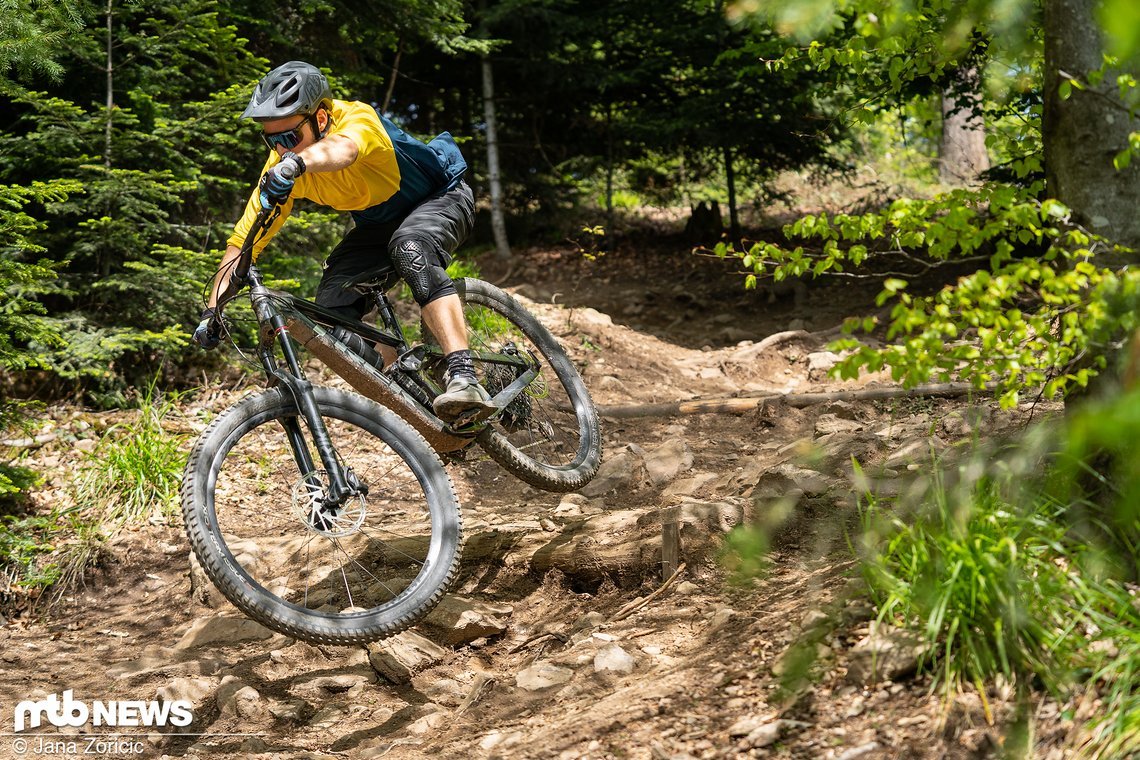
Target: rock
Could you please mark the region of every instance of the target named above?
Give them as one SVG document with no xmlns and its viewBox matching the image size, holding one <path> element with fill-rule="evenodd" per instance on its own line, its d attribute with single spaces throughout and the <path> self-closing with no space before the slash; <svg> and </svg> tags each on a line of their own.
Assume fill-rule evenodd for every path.
<svg viewBox="0 0 1140 760">
<path fill-rule="evenodd" d="M 760 477 L 752 491 L 753 498 L 769 500 L 786 498 L 797 499 L 803 496 L 819 496 L 825 494 L 832 486 L 831 479 L 819 472 L 803 468 L 784 462 L 772 468 Z"/>
<path fill-rule="evenodd" d="M 520 688 L 530 691 L 538 691 L 565 683 L 573 677 L 573 671 L 547 662 L 539 662 L 520 672 L 516 676 L 516 685 Z"/>
<path fill-rule="evenodd" d="M 713 532 L 727 533 L 745 521 L 745 508 L 743 502 L 733 497 L 729 500 L 716 502 L 703 501 L 682 496 L 681 505 L 646 512 L 637 518 L 636 524 L 640 527 L 656 524 L 678 523 L 701 526 Z"/>
<path fill-rule="evenodd" d="M 870 742 L 848 750 L 838 756 L 835 760 L 855 760 L 858 758 L 862 758 L 879 749 L 880 745 L 876 742 Z"/>
<path fill-rule="evenodd" d="M 601 613 L 597 611 L 590 611 L 577 620 L 572 626 L 571 631 L 574 632 L 592 629 L 602 625 L 605 621 L 605 616 Z"/>
<path fill-rule="evenodd" d="M 829 472 L 845 469 L 849 470 L 853 459 L 865 463 L 874 457 L 872 456 L 883 448 L 882 442 L 872 434 L 861 431 L 833 432 L 814 440 L 817 454 L 822 454 L 823 460 L 817 467 Z"/>
<path fill-rule="evenodd" d="M 859 417 L 858 409 L 851 402 L 840 400 L 827 402 L 820 407 L 821 414 L 831 415 L 838 418 L 846 420 L 857 420 Z"/>
<path fill-rule="evenodd" d="M 631 673 L 636 665 L 635 659 L 616 643 L 610 643 L 598 650 L 594 657 L 594 672 L 613 672 L 623 674 Z"/>
<path fill-rule="evenodd" d="M 679 595 L 690 595 L 699 592 L 699 587 L 690 581 L 682 581 L 675 587 L 674 592 Z"/>
<path fill-rule="evenodd" d="M 909 632 L 896 629 L 883 629 L 866 636 L 849 651 L 847 681 L 855 685 L 867 685 L 876 683 L 880 680 L 898 680 L 914 672 L 926 649 L 920 638 Z"/>
<path fill-rule="evenodd" d="M 539 286 L 529 283 L 525 283 L 514 289 L 515 294 L 536 303 L 550 303 L 553 297 L 551 292 Z"/>
<path fill-rule="evenodd" d="M 862 714 L 865 708 L 865 699 L 860 696 L 854 699 L 849 707 L 845 712 L 844 717 L 849 718 L 857 717 Z"/>
<path fill-rule="evenodd" d="M 807 355 L 808 369 L 808 376 L 810 380 L 821 380 L 826 379 L 828 371 L 838 363 L 841 358 L 838 354 L 828 351 L 812 352 Z"/>
<path fill-rule="evenodd" d="M 336 694 L 347 692 L 355 687 L 375 682 L 375 678 L 359 673 L 343 673 L 337 675 L 325 676 L 314 679 L 308 683 L 326 692 Z"/>
<path fill-rule="evenodd" d="M 449 722 L 450 716 L 445 712 L 440 711 L 430 713 L 419 718 L 407 726 L 405 730 L 412 735 L 422 735 L 439 729 Z"/>
<path fill-rule="evenodd" d="M 193 678 L 183 677 L 173 679 L 165 685 L 160 687 L 156 690 L 155 699 L 160 702 L 188 701 L 195 706 L 201 705 L 207 696 L 212 693 L 219 683 L 218 679 L 210 678 Z"/>
<path fill-rule="evenodd" d="M 223 715 L 236 715 L 245 719 L 252 719 L 257 717 L 265 711 L 265 706 L 258 691 L 234 676 L 225 676 L 219 686 L 215 698 L 219 711 Z"/>
<path fill-rule="evenodd" d="M 154 652 L 148 652 L 138 659 L 115 664 L 107 670 L 108 677 L 117 680 L 126 680 L 148 676 L 157 673 L 184 676 L 207 676 L 216 674 L 227 665 L 225 661 L 209 657 L 193 659 L 182 659 L 186 653 L 174 650 L 161 650 Z"/>
<path fill-rule="evenodd" d="M 679 478 L 668 485 L 662 493 L 663 500 L 671 497 L 686 496 L 691 496 L 700 490 L 706 485 L 716 480 L 719 476 L 713 473 L 701 472 L 685 478 Z"/>
<path fill-rule="evenodd" d="M 829 620 L 828 614 L 818 609 L 810 609 L 803 617 L 801 621 L 801 629 L 808 630 L 824 623 Z"/>
<path fill-rule="evenodd" d="M 300 723 L 309 707 L 308 703 L 301 700 L 291 700 L 282 702 L 274 700 L 270 702 L 268 709 L 269 713 L 277 720 L 295 722 Z"/>
<path fill-rule="evenodd" d="M 645 463 L 639 448 L 631 445 L 617 452 L 602 463 L 597 474 L 592 481 L 577 492 L 587 497 L 595 497 L 619 490 L 633 490 L 640 486 L 645 477 Z"/>
<path fill-rule="evenodd" d="M 461 685 L 453 679 L 447 678 L 441 678 L 433 681 L 423 689 L 423 694 L 434 702 L 444 705 L 455 706 L 461 702 L 464 696 L 464 691 Z"/>
<path fill-rule="evenodd" d="M 694 461 L 693 454 L 683 439 L 674 438 L 659 447 L 648 452 L 645 456 L 644 462 L 650 482 L 653 486 L 661 486 L 675 479 L 679 473 L 689 470 L 692 466 Z"/>
<path fill-rule="evenodd" d="M 309 720 L 308 725 L 317 728 L 331 728 L 340 724 L 347 714 L 343 708 L 336 705 L 330 705 L 321 709 Z"/>
<path fill-rule="evenodd" d="M 720 628 L 729 622 L 736 615 L 736 611 L 727 607 L 722 607 L 709 616 L 708 632 L 712 632 Z"/>
<path fill-rule="evenodd" d="M 196 602 L 207 607 L 216 608 L 227 602 L 221 593 L 212 583 L 201 566 L 194 552 L 190 550 L 189 555 L 190 596 Z M 183 547 L 177 547 L 179 551 L 183 551 Z"/>
<path fill-rule="evenodd" d="M 750 734 L 755 730 L 771 722 L 770 718 L 765 718 L 755 715 L 750 715 L 738 719 L 728 730 L 728 736 L 746 736 Z"/>
<path fill-rule="evenodd" d="M 596 383 L 596 387 L 600 390 L 620 394 L 627 396 L 631 395 L 622 381 L 618 378 L 612 375 L 603 375 Z"/>
<path fill-rule="evenodd" d="M 823 414 L 816 419 L 814 429 L 816 435 L 821 436 L 835 433 L 859 431 L 863 428 L 862 424 L 853 420 L 841 418 L 832 414 Z"/>
<path fill-rule="evenodd" d="M 408 684 L 415 673 L 437 664 L 446 656 L 447 650 L 423 636 L 412 631 L 405 631 L 397 635 L 368 645 L 369 660 L 375 671 L 391 682 L 398 684 Z"/>
<path fill-rule="evenodd" d="M 489 751 L 497 748 L 506 749 L 520 743 L 523 739 L 523 735 L 519 732 L 512 732 L 504 733 L 496 730 L 489 733 L 483 737 L 479 744 L 480 748 L 485 751 Z"/>
<path fill-rule="evenodd" d="M 742 742 L 750 748 L 763 748 L 771 745 L 778 741 L 784 729 L 784 721 L 780 720 L 776 720 L 757 727 L 750 732 Z"/>
<path fill-rule="evenodd" d="M 218 616 L 201 618 L 194 622 L 174 647 L 176 649 L 187 649 L 211 645 L 219 645 L 223 646 L 242 641 L 270 639 L 274 635 L 272 631 L 253 620 L 242 618 Z"/>
<path fill-rule="evenodd" d="M 891 453 L 883 464 L 884 467 L 890 468 L 911 463 L 916 463 L 922 465 L 930 465 L 934 456 L 947 448 L 947 444 L 938 437 L 933 435 L 914 438 L 908 441 Z"/>
<path fill-rule="evenodd" d="M 493 605 L 477 600 L 448 594 L 439 603 L 419 624 L 431 631 L 438 639 L 451 646 L 460 646 L 480 638 L 500 635 L 506 630 L 508 618 L 513 611 L 512 607 L 501 605 Z"/>
<path fill-rule="evenodd" d="M 264 740 L 256 736 L 245 737 L 240 746 L 240 749 L 243 755 L 248 756 L 264 753 L 268 750 L 268 746 Z"/>
</svg>

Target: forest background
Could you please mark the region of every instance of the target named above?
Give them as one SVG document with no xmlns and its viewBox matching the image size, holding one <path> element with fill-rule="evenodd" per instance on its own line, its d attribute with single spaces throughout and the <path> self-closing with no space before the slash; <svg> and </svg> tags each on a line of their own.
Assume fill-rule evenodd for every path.
<svg viewBox="0 0 1140 760">
<path fill-rule="evenodd" d="M 1128 265 L 1140 239 L 1140 121 L 1136 120 L 1140 9 L 1131 0 L 670 0 L 484 0 L 473 6 L 454 0 L 298 0 L 268 5 L 241 0 L 45 2 L 0 2 L 0 288 L 0 364 L 3 368 L 3 421 L 12 435 L 35 419 L 36 404 L 68 397 L 102 409 L 135 404 L 158 376 L 163 387 L 189 386 L 226 360 L 194 349 L 188 340 L 222 249 L 265 157 L 256 126 L 238 118 L 256 80 L 273 65 L 300 58 L 327 70 L 337 96 L 370 102 L 418 137 L 450 130 L 465 151 L 482 212 L 472 251 L 506 266 L 510 248 L 575 238 L 589 255 L 619 248 L 620 236 L 644 218 L 687 220 L 695 242 L 741 263 L 743 289 L 791 278 L 867 276 L 882 280 L 881 294 L 834 347 L 846 353 L 834 372 L 843 377 L 886 368 L 902 384 L 964 379 L 1011 406 L 1036 395 L 1074 398 L 1103 378 L 1128 377 L 1128 338 L 1136 327 L 1137 276 Z M 1092 546 L 1107 584 L 1092 607 L 1126 623 L 1118 592 L 1137 577 L 1137 503 L 1135 454 L 1128 442 L 1137 404 L 1126 395 L 1062 443 L 1101 490 L 1073 475 L 1047 497 L 1066 536 Z M 345 230 L 345 217 L 311 206 L 299 209 L 274 247 L 267 273 L 278 282 L 311 293 L 323 255 Z M 773 228 L 771 209 L 787 203 L 789 174 L 805 187 L 846 181 L 868 165 L 889 180 L 853 208 L 829 209 Z M 1074 663 L 1005 657 L 1006 644 L 1031 654 L 1048 633 L 982 624 L 991 658 L 966 658 L 955 678 L 1059 674 Z M 16 512 L 0 532 L 0 565 L 42 568 L 49 528 Z M 919 619 L 934 602 L 901 593 L 887 554 L 869 570 L 887 614 Z M 0 464 L 0 493 L 16 498 L 38 478 L 13 456 Z M 1129 690 L 1131 723 L 1111 736 L 1137 738 L 1140 714 Z M 1140 658 L 1140 644 L 1132 634 L 1113 668 Z M 1019 566 L 1011 593 L 1039 571 Z M 1043 497 L 1018 495 L 1032 513 Z M 945 645 L 945 630 L 934 626 L 928 634 Z M 927 556 L 933 573 L 946 557 Z M 1086 556 L 1066 543 L 1061 554 Z"/>
</svg>

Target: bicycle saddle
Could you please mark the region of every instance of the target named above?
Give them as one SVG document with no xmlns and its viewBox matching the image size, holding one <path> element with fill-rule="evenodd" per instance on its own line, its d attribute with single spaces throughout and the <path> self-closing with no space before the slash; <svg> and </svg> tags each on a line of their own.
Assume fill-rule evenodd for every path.
<svg viewBox="0 0 1140 760">
<path fill-rule="evenodd" d="M 372 268 L 350 277 L 344 284 L 344 289 L 354 289 L 364 294 L 374 291 L 385 291 L 392 287 L 400 277 L 391 263 L 386 263 Z"/>
</svg>

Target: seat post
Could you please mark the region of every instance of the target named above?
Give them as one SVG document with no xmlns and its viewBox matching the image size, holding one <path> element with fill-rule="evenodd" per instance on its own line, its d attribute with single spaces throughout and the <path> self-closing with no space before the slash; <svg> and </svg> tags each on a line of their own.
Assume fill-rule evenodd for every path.
<svg viewBox="0 0 1140 760">
<path fill-rule="evenodd" d="M 396 316 L 391 302 L 386 293 L 380 290 L 375 290 L 372 294 L 374 301 L 379 313 L 380 318 L 385 330 L 398 337 L 400 344 L 398 350 L 401 354 L 407 350 L 408 346 L 401 326 Z"/>
</svg>

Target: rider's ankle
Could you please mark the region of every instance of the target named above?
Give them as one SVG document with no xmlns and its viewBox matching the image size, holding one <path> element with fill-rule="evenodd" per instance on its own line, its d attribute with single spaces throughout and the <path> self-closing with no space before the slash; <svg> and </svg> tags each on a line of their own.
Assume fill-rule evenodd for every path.
<svg viewBox="0 0 1140 760">
<path fill-rule="evenodd" d="M 449 353 L 445 357 L 447 364 L 447 372 L 449 380 L 458 377 L 464 377 L 474 381 L 476 377 L 474 365 L 470 350 L 466 349 L 463 349 Z"/>
</svg>

